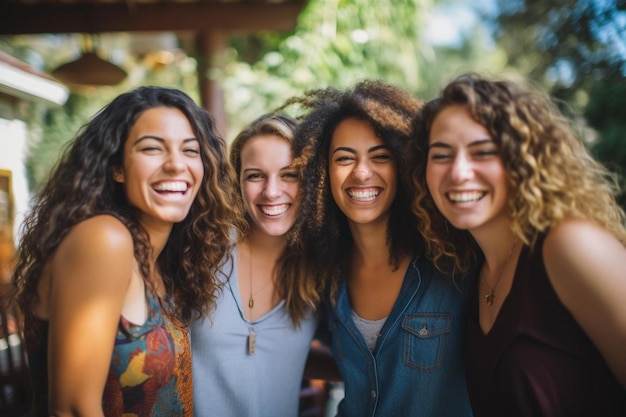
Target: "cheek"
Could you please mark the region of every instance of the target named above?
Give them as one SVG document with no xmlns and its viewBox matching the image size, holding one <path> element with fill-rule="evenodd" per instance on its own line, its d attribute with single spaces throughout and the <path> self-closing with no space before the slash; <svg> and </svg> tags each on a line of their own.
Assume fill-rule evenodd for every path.
<svg viewBox="0 0 626 417">
<path fill-rule="evenodd" d="M 428 191 L 432 194 L 434 194 L 435 185 L 436 181 L 436 170 L 429 165 L 426 170 L 425 175 L 425 180 Z"/>
<path fill-rule="evenodd" d="M 287 184 L 285 188 L 286 192 L 290 197 L 297 200 L 300 194 L 300 190 L 299 183 L 297 182 L 291 182 Z"/>
<path fill-rule="evenodd" d="M 244 204 L 246 208 L 250 206 L 251 203 L 259 193 L 256 190 L 257 187 L 253 186 L 255 185 L 251 183 L 243 183 L 241 187 L 241 193 Z"/>
</svg>

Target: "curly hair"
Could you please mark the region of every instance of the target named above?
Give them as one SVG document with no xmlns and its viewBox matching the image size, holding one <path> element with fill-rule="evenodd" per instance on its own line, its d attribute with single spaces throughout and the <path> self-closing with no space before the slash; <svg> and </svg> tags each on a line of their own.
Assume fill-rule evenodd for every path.
<svg viewBox="0 0 626 417">
<path fill-rule="evenodd" d="M 297 241 L 292 236 L 293 227 L 288 234 L 288 244 L 278 260 L 275 269 L 277 280 L 278 295 L 285 300 L 285 304 L 294 325 L 298 325 L 304 317 L 308 308 L 315 309 L 320 298 L 316 282 L 309 267 L 307 266 Z M 237 184 L 241 187 L 241 152 L 248 140 L 261 135 L 274 135 L 284 139 L 289 145 L 293 147 L 293 139 L 297 124 L 296 120 L 285 114 L 276 113 L 262 115 L 247 126 L 238 134 L 231 145 L 230 160 L 237 176 Z M 240 207 L 243 207 L 242 193 L 236 193 L 236 198 Z M 249 230 L 251 219 L 246 212 L 246 225 Z"/>
<path fill-rule="evenodd" d="M 134 245 L 134 254 L 147 287 L 154 292 L 149 261 L 151 248 L 148 235 L 138 221 L 138 210 L 129 205 L 122 185 L 113 180 L 113 170 L 122 165 L 124 144 L 131 128 L 141 114 L 147 110 L 158 107 L 176 108 L 186 116 L 200 145 L 204 176 L 197 196 L 184 220 L 174 225 L 167 243 L 156 261 L 168 295 L 173 296 L 173 303 L 162 303 L 171 318 L 186 326 L 194 317 L 209 312 L 214 305 L 219 286 L 216 273 L 230 255 L 230 232 L 238 216 L 237 209 L 233 210 L 234 176 L 227 158 L 226 142 L 216 132 L 213 117 L 182 91 L 158 87 L 141 87 L 133 91 L 122 94 L 102 109 L 80 129 L 74 140 L 69 144 L 48 180 L 33 201 L 32 209 L 21 226 L 21 239 L 18 250 L 18 259 L 13 278 L 14 294 L 21 309 L 26 316 L 31 315 L 37 298 L 37 290 L 44 266 L 74 225 L 98 214 L 110 214 L 119 219 L 131 232 Z"/>
<path fill-rule="evenodd" d="M 525 83 L 508 79 L 488 79 L 476 74 L 465 74 L 447 85 L 438 98 L 426 104 L 420 118 L 414 120 L 414 139 L 411 146 L 413 163 L 412 180 L 418 193 L 411 209 L 420 220 L 419 229 L 426 241 L 427 251 L 440 269 L 465 270 L 479 257 L 479 248 L 468 232 L 449 226 L 446 220 L 437 209 L 426 187 L 426 167 L 430 129 L 437 115 L 448 106 L 457 105 L 465 106 L 474 120 L 486 128 L 497 145 L 507 173 L 509 189 L 508 206 L 512 220 L 512 232 L 525 243 L 533 246 L 539 235 L 567 217 L 592 220 L 605 228 L 626 244 L 626 231 L 624 227 L 624 213 L 615 200 L 618 189 L 616 178 L 598 162 L 594 160 L 578 135 L 571 121 L 560 111 L 547 94 Z"/>
<path fill-rule="evenodd" d="M 294 235 L 302 244 L 313 261 L 316 275 L 320 281 L 320 286 L 327 285 L 334 301 L 340 281 L 346 276 L 348 259 L 353 243 L 347 220 L 332 197 L 328 174 L 330 145 L 335 128 L 345 119 L 355 118 L 368 122 L 390 150 L 398 171 L 398 190 L 392 206 L 387 232 L 387 245 L 389 249 L 389 264 L 397 269 L 401 257 L 406 254 L 412 255 L 420 252 L 423 245 L 416 228 L 416 220 L 409 209 L 414 193 L 408 180 L 408 168 L 405 150 L 411 134 L 411 121 L 422 107 L 422 103 L 398 87 L 376 80 L 366 80 L 355 85 L 353 89 L 342 91 L 332 88 L 308 91 L 303 96 L 289 99 L 281 108 L 298 105 L 309 114 L 302 116 L 294 139 L 295 165 L 300 171 L 302 186 L 301 215 L 294 226 Z"/>
</svg>

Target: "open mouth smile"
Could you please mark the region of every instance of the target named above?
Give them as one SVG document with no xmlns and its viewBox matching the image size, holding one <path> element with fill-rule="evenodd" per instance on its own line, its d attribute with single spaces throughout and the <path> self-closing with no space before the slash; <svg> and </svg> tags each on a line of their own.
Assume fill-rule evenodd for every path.
<svg viewBox="0 0 626 417">
<path fill-rule="evenodd" d="M 486 194 L 485 192 L 473 191 L 467 191 L 463 192 L 450 192 L 446 193 L 447 198 L 452 202 L 457 203 L 471 203 L 476 202 L 482 199 Z"/>
<path fill-rule="evenodd" d="M 164 181 L 157 184 L 153 185 L 154 190 L 159 193 L 184 193 L 188 190 L 189 186 L 186 182 L 182 181 Z"/>
<path fill-rule="evenodd" d="M 370 188 L 368 189 L 347 189 L 347 193 L 350 198 L 357 201 L 361 201 L 365 202 L 373 200 L 380 194 L 381 190 L 377 188 Z"/>
<path fill-rule="evenodd" d="M 259 207 L 262 212 L 266 215 L 271 216 L 278 216 L 286 212 L 289 207 L 289 204 L 281 204 L 279 205 L 270 205 L 272 206 L 264 205 L 260 205 Z"/>
</svg>

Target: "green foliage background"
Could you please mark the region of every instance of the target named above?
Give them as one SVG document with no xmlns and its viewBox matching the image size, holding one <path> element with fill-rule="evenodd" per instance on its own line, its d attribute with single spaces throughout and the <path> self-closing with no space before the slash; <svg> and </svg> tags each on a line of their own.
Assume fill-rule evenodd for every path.
<svg viewBox="0 0 626 417">
<path fill-rule="evenodd" d="M 243 126 L 260 115 L 278 107 L 288 98 L 308 90 L 332 86 L 343 88 L 365 78 L 383 79 L 404 88 L 424 100 L 432 98 L 447 81 L 463 72 L 474 71 L 495 74 L 510 72 L 520 74 L 543 86 L 555 97 L 566 103 L 577 120 L 585 120 L 597 133 L 598 139 L 590 145 L 598 158 L 617 173 L 626 174 L 626 90 L 624 78 L 626 71 L 626 1 L 566 0 L 493 0 L 494 7 L 481 9 L 486 2 L 472 2 L 482 13 L 476 24 L 465 33 L 459 44 L 438 47 L 430 43 L 426 33 L 435 9 L 466 3 L 462 0 L 309 0 L 291 33 L 270 32 L 231 37 L 229 47 L 222 59 L 224 65 L 207 75 L 221 84 L 224 91 L 229 130 L 226 138 L 231 140 Z M 129 77 L 120 86 L 74 91 L 64 108 L 47 110 L 34 124 L 32 132 L 41 132 L 41 137 L 34 139 L 28 165 L 33 190 L 43 180 L 58 157 L 60 150 L 88 118 L 120 92 L 145 84 L 173 86 L 182 89 L 198 100 L 198 83 L 195 60 L 185 55 L 170 66 L 148 69 L 135 57 L 129 54 L 116 62 L 129 71 Z M 49 71 L 74 57 L 76 38 L 68 35 L 49 36 L 0 38 L 0 48 L 29 62 L 38 57 L 43 70 Z M 103 38 L 101 49 L 122 50 L 130 43 L 127 33 Z M 626 195 L 622 194 L 622 202 L 626 205 Z"/>
</svg>

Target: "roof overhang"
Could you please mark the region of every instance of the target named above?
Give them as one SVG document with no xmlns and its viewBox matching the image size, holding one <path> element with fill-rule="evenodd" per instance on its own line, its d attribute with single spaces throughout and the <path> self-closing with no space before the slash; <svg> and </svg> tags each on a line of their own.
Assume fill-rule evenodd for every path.
<svg viewBox="0 0 626 417">
<path fill-rule="evenodd" d="M 69 91 L 67 87 L 48 76 L 30 67 L 26 64 L 0 52 L 0 92 L 29 101 L 39 102 L 49 105 L 63 105 L 66 101 L 69 95 Z"/>
<path fill-rule="evenodd" d="M 238 2 L 190 1 L 185 2 L 171 1 L 154 3 L 134 2 L 119 3 L 99 2 L 71 2 L 67 3 L 29 2 L 12 2 L 8 4 L 3 1 L 0 7 L 0 35 L 75 33 L 94 33 L 148 31 L 210 31 L 215 30 L 252 32 L 266 30 L 290 30 L 294 28 L 299 14 L 306 4 L 306 0 L 277 2 L 255 1 Z"/>
</svg>

